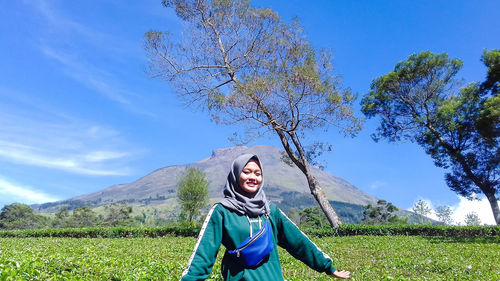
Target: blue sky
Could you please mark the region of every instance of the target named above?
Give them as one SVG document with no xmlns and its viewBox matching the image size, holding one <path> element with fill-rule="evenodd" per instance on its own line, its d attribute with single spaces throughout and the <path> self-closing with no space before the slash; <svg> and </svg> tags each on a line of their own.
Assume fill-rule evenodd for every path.
<svg viewBox="0 0 500 281">
<path fill-rule="evenodd" d="M 232 146 L 228 138 L 238 127 L 218 126 L 211 122 L 207 113 L 184 107 L 164 81 L 150 78 L 146 72 L 147 62 L 142 46 L 143 33 L 151 29 L 180 33 L 182 24 L 171 10 L 162 7 L 160 0 L 126 1 L 112 0 L 90 1 L 26 0 L 22 1 L 3 1 L 0 5 L 0 186 L 0 206 L 14 202 L 37 203 L 63 199 L 102 189 L 114 184 L 127 183 L 164 166 L 190 163 L 208 157 L 213 149 Z M 500 1 L 309 1 L 261 1 L 255 5 L 274 8 L 287 22 L 294 16 L 300 17 L 310 41 L 315 47 L 332 49 L 336 71 L 343 77 L 343 85 L 362 95 L 366 94 L 373 79 L 392 70 L 397 62 L 418 51 L 447 52 L 450 56 L 464 60 L 464 66 L 459 75 L 466 82 L 485 80 L 485 68 L 479 60 L 483 49 L 500 48 Z M 431 160 L 418 145 L 409 143 L 400 144 L 374 143 L 370 137 L 376 126 L 376 120 L 369 120 L 356 139 L 344 138 L 335 131 L 312 133 L 311 139 L 329 140 L 334 150 L 324 157 L 327 171 L 348 181 L 370 194 L 389 201 L 402 208 L 410 208 L 417 199 L 425 199 L 435 206 L 443 204 L 454 206 L 459 215 L 470 209 L 480 210 L 483 221 L 493 220 L 488 205 L 468 202 L 456 196 L 444 183 L 444 170 L 434 167 Z M 248 145 L 267 144 L 279 146 L 278 140 L 272 134 Z M 359 99 L 355 106 L 359 115 Z"/>
</svg>

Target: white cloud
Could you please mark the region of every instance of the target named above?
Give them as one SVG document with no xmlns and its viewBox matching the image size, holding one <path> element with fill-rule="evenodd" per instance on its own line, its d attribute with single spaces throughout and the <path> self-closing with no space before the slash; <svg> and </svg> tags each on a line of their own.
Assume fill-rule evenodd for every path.
<svg viewBox="0 0 500 281">
<path fill-rule="evenodd" d="M 88 162 L 100 162 L 115 159 L 119 159 L 128 156 L 128 153 L 124 152 L 106 151 L 94 151 L 82 156 L 82 160 L 83 159 Z"/>
<path fill-rule="evenodd" d="M 24 145 L 20 145 L 3 141 L 0 140 L 0 157 L 20 164 L 57 169 L 79 174 L 104 176 L 109 175 L 117 176 L 118 175 L 126 175 L 129 173 L 128 169 L 114 170 L 92 168 L 88 165 L 94 162 L 101 162 L 113 159 L 121 158 L 128 155 L 126 153 L 107 151 L 92 151 L 87 154 L 77 156 L 67 155 L 55 156 L 45 155 L 37 153 L 35 148 Z"/>
<path fill-rule="evenodd" d="M 154 117 L 152 113 L 139 106 L 138 97 L 144 99 L 144 95 L 139 95 L 129 89 L 116 74 L 122 68 L 116 67 L 124 63 L 128 65 L 133 57 L 143 58 L 142 48 L 138 42 L 130 42 L 112 33 L 106 33 L 72 19 L 70 15 L 66 13 L 52 1 L 37 0 L 30 3 L 41 16 L 43 24 L 48 26 L 41 40 L 41 52 L 47 57 L 59 63 L 61 69 L 64 74 L 106 98 L 118 104 L 126 110 L 132 113 Z M 103 64 L 101 57 L 114 62 Z"/>
<path fill-rule="evenodd" d="M 119 132 L 100 125 L 66 115 L 59 110 L 51 108 L 43 102 L 26 99 L 22 93 L 0 88 L 0 97 L 6 101 L 0 105 L 0 161 L 11 163 L 55 169 L 79 174 L 100 176 L 117 175 L 130 175 L 130 169 L 126 167 L 127 159 L 134 156 L 134 150 L 124 141 Z"/>
<path fill-rule="evenodd" d="M 471 201 L 463 197 L 459 196 L 460 202 L 452 207 L 454 212 L 452 217 L 456 224 L 457 223 L 464 224 L 465 217 L 467 213 L 473 212 L 477 213 L 480 219 L 482 224 L 494 225 L 496 224 L 494 218 L 491 207 L 489 202 L 485 197 L 480 200 L 473 200 Z"/>
<path fill-rule="evenodd" d="M 4 198 L 7 197 L 14 202 L 29 204 L 49 202 L 56 201 L 60 199 L 56 197 L 36 190 L 31 187 L 27 186 L 22 186 L 11 182 L 1 177 L 0 178 L 0 196 Z"/>
<path fill-rule="evenodd" d="M 468 213 L 475 212 L 479 217 L 481 221 L 481 224 L 494 225 L 496 224 L 493 215 L 491 207 L 488 200 L 485 197 L 480 200 L 468 200 L 467 198 L 456 195 L 460 202 L 450 207 L 452 209 L 453 215 L 452 213 L 453 224 L 458 225 L 465 225 L 465 218 Z M 433 203 L 431 200 L 420 197 L 419 198 L 427 203 L 432 210 L 428 217 L 438 221 L 438 218 L 434 210 L 435 210 L 438 205 Z M 411 211 L 411 207 L 407 210 Z"/>
</svg>

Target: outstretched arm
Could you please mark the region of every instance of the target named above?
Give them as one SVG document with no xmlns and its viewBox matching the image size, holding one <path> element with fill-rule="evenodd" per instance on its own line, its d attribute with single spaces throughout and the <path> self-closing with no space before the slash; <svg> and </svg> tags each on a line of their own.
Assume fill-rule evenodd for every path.
<svg viewBox="0 0 500 281">
<path fill-rule="evenodd" d="M 333 278 L 348 279 L 350 276 L 351 272 L 344 270 L 342 271 L 337 271 L 333 272 L 330 276 L 335 277 Z"/>
<path fill-rule="evenodd" d="M 276 221 L 275 222 L 278 229 L 278 244 L 289 252 L 293 256 L 301 261 L 313 269 L 319 272 L 324 272 L 333 277 L 347 279 L 351 272 L 343 271 L 336 271 L 333 265 L 333 261 L 328 255 L 324 253 L 302 232 L 298 228 L 277 206 L 277 213 L 275 216 Z"/>
<path fill-rule="evenodd" d="M 204 280 L 208 278 L 215 262 L 222 238 L 222 218 L 220 213 L 216 209 L 217 205 L 214 205 L 209 212 L 200 232 L 195 248 L 181 277 L 181 281 L 193 281 Z"/>
</svg>

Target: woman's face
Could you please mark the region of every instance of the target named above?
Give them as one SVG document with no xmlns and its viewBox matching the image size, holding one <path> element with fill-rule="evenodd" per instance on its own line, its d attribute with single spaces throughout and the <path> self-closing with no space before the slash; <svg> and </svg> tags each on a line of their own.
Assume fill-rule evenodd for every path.
<svg viewBox="0 0 500 281">
<path fill-rule="evenodd" d="M 262 172 L 258 163 L 254 160 L 250 160 L 243 169 L 240 175 L 239 180 L 239 185 L 243 191 L 249 194 L 253 194 L 258 191 L 262 182 L 263 177 L 262 176 Z"/>
</svg>

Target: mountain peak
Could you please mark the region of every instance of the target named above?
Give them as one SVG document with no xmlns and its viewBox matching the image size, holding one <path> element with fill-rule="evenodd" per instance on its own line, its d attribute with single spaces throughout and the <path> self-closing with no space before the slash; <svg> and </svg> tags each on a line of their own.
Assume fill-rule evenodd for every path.
<svg viewBox="0 0 500 281">
<path fill-rule="evenodd" d="M 222 157 L 230 155 L 238 154 L 242 154 L 249 149 L 248 148 L 247 146 L 236 146 L 232 147 L 219 149 L 214 149 L 212 152 L 211 158 Z"/>
<path fill-rule="evenodd" d="M 266 195 L 269 200 L 276 202 L 281 202 L 287 193 L 296 192 L 305 196 L 310 196 L 310 191 L 305 175 L 296 167 L 285 164 L 281 159 L 283 150 L 277 147 L 268 145 L 256 145 L 251 147 L 243 146 L 237 146 L 213 150 L 212 156 L 191 164 L 170 166 L 158 169 L 145 176 L 140 178 L 133 182 L 117 186 L 113 186 L 96 192 L 45 205 L 40 209 L 51 208 L 57 211 L 57 207 L 71 202 L 93 206 L 103 205 L 115 202 L 127 202 L 131 204 L 157 204 L 171 202 L 176 198 L 178 181 L 189 167 L 196 168 L 203 171 L 206 175 L 209 182 L 209 193 L 214 202 L 222 197 L 222 193 L 232 161 L 238 156 L 245 153 L 250 153 L 258 155 L 265 170 L 266 177 L 265 184 Z M 319 169 L 311 169 L 323 188 L 329 200 L 344 202 L 354 204 L 364 205 L 377 202 L 376 198 L 363 192 L 346 181 Z"/>
</svg>

